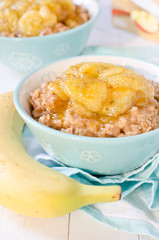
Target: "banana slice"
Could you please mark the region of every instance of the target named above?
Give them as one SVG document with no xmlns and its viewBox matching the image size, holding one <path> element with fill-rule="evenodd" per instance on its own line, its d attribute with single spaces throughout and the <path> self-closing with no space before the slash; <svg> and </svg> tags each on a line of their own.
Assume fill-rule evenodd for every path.
<svg viewBox="0 0 159 240">
<path fill-rule="evenodd" d="M 97 112 L 101 109 L 103 104 L 106 99 L 107 95 L 107 87 L 105 82 L 96 80 L 97 79 L 91 79 L 87 78 L 82 79 L 78 78 L 71 78 L 72 77 L 69 78 L 63 82 L 63 90 L 66 95 L 70 97 L 71 100 L 83 105 L 84 106 L 89 110 L 93 112 Z"/>
</svg>

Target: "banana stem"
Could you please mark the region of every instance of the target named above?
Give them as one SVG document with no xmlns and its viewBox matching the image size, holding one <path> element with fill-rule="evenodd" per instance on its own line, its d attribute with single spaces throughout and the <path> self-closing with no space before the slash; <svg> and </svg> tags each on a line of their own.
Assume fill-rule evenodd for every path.
<svg viewBox="0 0 159 240">
<path fill-rule="evenodd" d="M 111 186 L 96 186 L 80 184 L 82 185 L 81 187 L 83 199 L 86 205 L 87 203 L 87 205 L 91 204 L 103 202 L 112 202 L 120 200 L 122 191 L 120 186 L 115 185 Z"/>
</svg>

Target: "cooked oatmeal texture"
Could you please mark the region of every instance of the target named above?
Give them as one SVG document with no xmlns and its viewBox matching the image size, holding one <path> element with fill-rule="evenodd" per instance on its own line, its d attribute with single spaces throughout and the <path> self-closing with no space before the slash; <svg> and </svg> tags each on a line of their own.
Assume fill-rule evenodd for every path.
<svg viewBox="0 0 159 240">
<path fill-rule="evenodd" d="M 113 116 L 102 115 L 97 113 L 93 114 L 90 108 L 86 110 L 85 106 L 78 103 L 74 103 L 67 94 L 67 91 L 62 92 L 58 85 L 55 86 L 57 80 L 57 85 L 62 77 L 63 81 L 67 81 L 66 75 L 64 73 L 61 77 L 57 77 L 56 82 L 46 82 L 42 84 L 40 88 L 39 88 L 32 92 L 29 100 L 32 110 L 32 115 L 34 119 L 47 126 L 60 131 L 77 135 L 93 137 L 119 137 L 130 136 L 148 132 L 155 129 L 159 128 L 159 84 L 154 82 L 147 81 L 150 85 L 154 87 L 154 96 L 147 100 L 144 99 L 144 103 L 139 101 L 139 100 L 135 102 L 133 97 L 133 103 L 131 107 L 123 113 L 117 115 L 118 112 Z M 112 88 L 112 87 L 108 85 L 108 90 Z M 135 95 L 135 98 L 139 95 Z M 129 101 L 126 99 L 127 103 Z M 121 91 L 121 87 L 119 90 Z M 77 71 L 76 74 L 77 77 Z M 88 91 L 87 94 L 88 97 Z"/>
</svg>

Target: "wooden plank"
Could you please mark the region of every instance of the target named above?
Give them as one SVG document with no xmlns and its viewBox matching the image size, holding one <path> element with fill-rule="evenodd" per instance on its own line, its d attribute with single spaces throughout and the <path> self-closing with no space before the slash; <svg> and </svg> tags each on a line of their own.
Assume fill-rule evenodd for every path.
<svg viewBox="0 0 159 240">
<path fill-rule="evenodd" d="M 149 236 L 141 235 L 139 236 L 139 240 L 156 240 L 156 239 Z"/>
<path fill-rule="evenodd" d="M 108 226 L 97 221 L 93 218 L 82 211 L 76 211 L 71 214 L 70 219 L 69 237 L 68 240 L 98 240 L 96 239 L 103 240 L 107 240 L 105 239 L 113 240 L 117 239 L 126 240 L 138 240 L 138 235 L 135 235 L 116 230 L 115 230 L 112 228 L 108 227 Z"/>
<path fill-rule="evenodd" d="M 1 206 L 0 207 L 0 240 L 67 240 L 68 236 L 68 223 L 69 215 L 57 218 L 42 219 L 26 217 L 15 213 Z"/>
</svg>

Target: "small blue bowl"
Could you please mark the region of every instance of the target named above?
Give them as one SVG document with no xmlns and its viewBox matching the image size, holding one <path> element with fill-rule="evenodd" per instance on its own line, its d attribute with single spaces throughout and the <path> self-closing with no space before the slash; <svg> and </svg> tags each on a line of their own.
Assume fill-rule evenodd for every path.
<svg viewBox="0 0 159 240">
<path fill-rule="evenodd" d="M 60 131 L 52 129 L 34 120 L 31 116 L 30 107 L 28 103 L 28 97 L 32 91 L 39 87 L 43 81 L 53 81 L 57 75 L 61 74 L 64 71 L 70 66 L 82 62 L 107 62 L 132 68 L 139 73 L 144 75 L 148 79 L 159 81 L 159 67 L 146 62 L 141 61 L 129 58 L 106 56 L 81 56 L 79 57 L 71 58 L 56 62 L 55 62 L 36 71 L 27 76 L 20 82 L 15 91 L 14 96 L 15 107 L 35 137 L 41 144 L 48 154 L 52 156 L 56 159 L 69 166 L 83 169 L 94 174 L 104 174 L 109 175 L 122 174 L 133 170 L 141 166 L 157 152 L 159 147 L 158 145 L 159 139 L 159 129 L 154 130 L 147 133 L 134 136 L 118 138 L 105 138 L 87 137 L 64 133 Z"/>
<path fill-rule="evenodd" d="M 45 36 L 17 38 L 5 37 L 0 37 L 0 61 L 12 68 L 18 71 L 23 72 L 28 72 L 40 67 L 41 66 L 46 63 L 64 58 L 78 55 L 84 48 L 87 41 L 90 33 L 99 13 L 99 4 L 94 0 L 74 0 L 75 3 L 79 3 L 81 5 L 86 9 L 87 9 L 91 17 L 89 21 L 73 29 L 63 32 Z"/>
</svg>

